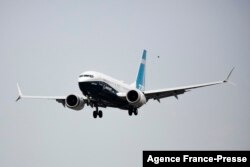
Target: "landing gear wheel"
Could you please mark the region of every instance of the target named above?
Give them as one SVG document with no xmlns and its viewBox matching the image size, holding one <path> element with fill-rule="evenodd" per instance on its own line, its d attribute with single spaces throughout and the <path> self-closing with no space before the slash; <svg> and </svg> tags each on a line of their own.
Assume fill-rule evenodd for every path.
<svg viewBox="0 0 250 167">
<path fill-rule="evenodd" d="M 134 115 L 138 115 L 138 110 L 136 109 L 134 109 Z"/>
<path fill-rule="evenodd" d="M 129 116 L 132 116 L 133 112 L 130 108 L 128 111 Z"/>
<path fill-rule="evenodd" d="M 96 118 L 97 118 L 98 113 L 96 112 L 98 111 L 94 111 L 93 113 L 93 117 Z"/>
<path fill-rule="evenodd" d="M 132 116 L 134 113 L 134 115 L 138 115 L 138 111 L 137 108 L 129 108 L 128 112 L 129 116 Z"/>
<path fill-rule="evenodd" d="M 100 119 L 101 118 L 103 117 L 103 112 L 100 110 L 98 114 Z"/>
</svg>

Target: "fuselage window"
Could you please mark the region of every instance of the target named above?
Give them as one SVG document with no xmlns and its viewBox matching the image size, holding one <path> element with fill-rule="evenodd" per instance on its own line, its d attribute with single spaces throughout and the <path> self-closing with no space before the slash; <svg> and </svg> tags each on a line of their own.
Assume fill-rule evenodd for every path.
<svg viewBox="0 0 250 167">
<path fill-rule="evenodd" d="M 85 74 L 87 75 L 81 75 L 78 77 L 83 77 L 94 78 L 94 76 L 93 75 L 89 75 Z"/>
</svg>

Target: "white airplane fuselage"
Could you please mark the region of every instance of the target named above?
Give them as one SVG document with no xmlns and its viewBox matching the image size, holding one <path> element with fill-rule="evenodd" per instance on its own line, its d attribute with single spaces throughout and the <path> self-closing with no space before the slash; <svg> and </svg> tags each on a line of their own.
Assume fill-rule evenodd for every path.
<svg viewBox="0 0 250 167">
<path fill-rule="evenodd" d="M 103 105 L 103 107 L 115 107 L 126 110 L 129 109 L 129 102 L 125 99 L 127 98 L 122 98 L 118 95 L 126 95 L 126 92 L 128 92 L 131 90 L 135 90 L 139 92 L 140 92 L 140 90 L 131 85 L 129 85 L 123 82 L 104 74 L 98 72 L 92 71 L 86 71 L 88 72 L 84 72 L 79 76 L 78 81 L 79 87 L 84 96 L 88 97 L 86 98 L 94 99 Z M 123 93 L 120 92 L 125 92 Z"/>
</svg>

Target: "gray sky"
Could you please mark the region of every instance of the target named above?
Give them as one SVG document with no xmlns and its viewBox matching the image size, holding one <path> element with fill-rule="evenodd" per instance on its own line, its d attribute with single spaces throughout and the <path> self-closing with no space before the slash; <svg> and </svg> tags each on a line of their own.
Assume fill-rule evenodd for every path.
<svg viewBox="0 0 250 167">
<path fill-rule="evenodd" d="M 122 1 L 84 1 L 80 0 L 35 1 L 0 0 L 0 71 L 1 75 L 0 116 L 0 166 L 11 167 L 76 166 L 134 166 L 142 166 L 142 150 L 191 150 L 195 149 L 218 150 L 250 149 L 250 133 L 249 129 L 250 111 L 249 57 L 250 49 L 250 1 L 244 0 L 226 0 L 214 1 L 210 0 L 168 1 L 164 0 Z M 96 70 L 130 83 L 134 81 L 143 48 L 148 50 L 146 89 L 154 89 L 188 85 L 224 79 L 232 67 L 236 67 L 230 79 L 238 85 L 222 85 L 194 90 L 179 97 L 178 101 L 174 98 L 163 99 L 160 104 L 156 101 L 151 101 L 141 108 L 137 117 L 129 117 L 127 112 L 109 108 L 104 109 L 104 119 L 92 119 L 92 109 L 87 107 L 79 113 L 63 107 L 54 101 L 42 100 L 23 100 L 18 103 L 14 103 L 17 96 L 16 83 L 18 81 L 24 93 L 34 95 L 67 95 L 71 93 L 81 93 L 78 88 L 77 78 L 80 73 L 87 70 Z"/>
</svg>

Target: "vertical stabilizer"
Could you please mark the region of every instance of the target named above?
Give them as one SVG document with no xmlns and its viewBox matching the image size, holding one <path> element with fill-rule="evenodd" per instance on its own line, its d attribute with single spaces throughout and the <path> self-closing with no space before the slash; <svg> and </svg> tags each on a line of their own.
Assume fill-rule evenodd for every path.
<svg viewBox="0 0 250 167">
<path fill-rule="evenodd" d="M 138 72 L 135 84 L 136 84 L 136 88 L 142 91 L 146 90 L 145 89 L 145 75 L 146 65 L 146 61 L 147 51 L 145 50 L 143 50 L 142 58 L 141 61 Z"/>
</svg>

